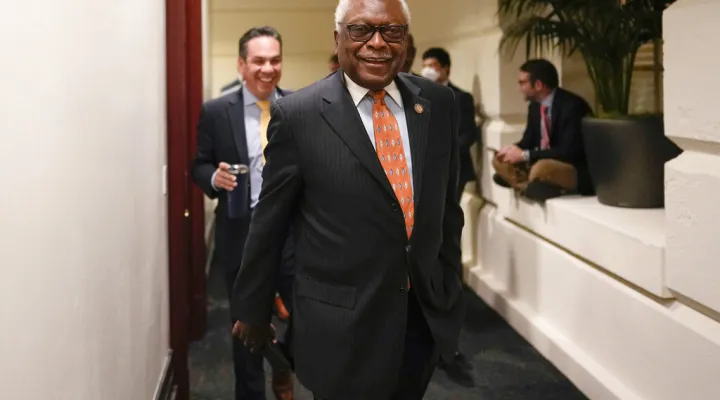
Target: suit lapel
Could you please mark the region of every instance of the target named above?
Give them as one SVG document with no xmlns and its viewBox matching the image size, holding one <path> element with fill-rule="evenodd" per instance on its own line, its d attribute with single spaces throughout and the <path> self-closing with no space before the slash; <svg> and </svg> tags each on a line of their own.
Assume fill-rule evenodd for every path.
<svg viewBox="0 0 720 400">
<path fill-rule="evenodd" d="M 383 188 L 386 192 L 394 198 L 396 197 L 392 189 L 366 131 L 356 107 L 343 81 L 343 74 L 340 69 L 328 81 L 328 87 L 324 96 L 324 102 L 321 115 L 333 130 L 344 142 L 363 166 Z"/>
<path fill-rule="evenodd" d="M 422 180 L 425 163 L 426 149 L 427 140 L 429 132 L 429 125 L 431 113 L 431 104 L 429 100 L 420 95 L 420 88 L 403 76 L 398 76 L 396 83 L 401 93 L 410 142 L 410 147 L 413 173 L 414 199 L 417 204 L 422 187 Z"/>
<path fill-rule="evenodd" d="M 245 164 L 249 164 L 249 156 L 246 137 L 244 111 L 244 105 L 242 91 L 242 86 L 238 91 L 236 96 L 231 100 L 231 106 L 227 109 L 228 117 L 239 157 L 241 163 Z"/>
</svg>

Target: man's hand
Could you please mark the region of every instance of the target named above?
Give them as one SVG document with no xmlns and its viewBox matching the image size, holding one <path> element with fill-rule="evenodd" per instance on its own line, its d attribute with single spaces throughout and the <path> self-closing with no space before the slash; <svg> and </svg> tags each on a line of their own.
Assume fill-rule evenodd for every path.
<svg viewBox="0 0 720 400">
<path fill-rule="evenodd" d="M 523 156 L 523 150 L 516 145 L 512 145 L 503 149 L 502 157 L 500 160 L 507 163 L 516 164 L 524 161 Z"/>
<path fill-rule="evenodd" d="M 500 162 L 504 162 L 504 159 L 509 150 L 514 146 L 512 145 L 508 145 L 500 149 L 496 154 L 496 156 Z"/>
<path fill-rule="evenodd" d="M 215 174 L 213 185 L 219 189 L 223 189 L 227 191 L 231 191 L 237 186 L 236 177 L 228 172 L 230 165 L 224 162 L 220 162 Z"/>
<path fill-rule="evenodd" d="M 271 341 L 276 342 L 275 335 L 275 329 L 272 324 L 266 327 L 252 325 L 246 324 L 240 321 L 236 321 L 232 330 L 232 334 L 243 342 L 246 347 L 253 353 L 257 353 L 266 345 Z"/>
</svg>

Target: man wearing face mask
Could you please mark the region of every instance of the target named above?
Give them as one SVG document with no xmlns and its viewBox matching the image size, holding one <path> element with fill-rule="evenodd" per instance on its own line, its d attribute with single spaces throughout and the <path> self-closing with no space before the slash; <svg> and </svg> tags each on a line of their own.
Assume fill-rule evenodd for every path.
<svg viewBox="0 0 720 400">
<path fill-rule="evenodd" d="M 295 221 L 296 268 L 292 319 L 295 368 L 299 381 L 320 400 L 422 399 L 440 355 L 451 356 L 456 348 L 464 311 L 459 239 L 464 220 L 457 198 L 458 154 L 457 137 L 458 119 L 453 90 L 422 78 L 399 72 L 406 59 L 410 12 L 406 0 L 339 0 L 335 15 L 335 42 L 341 68 L 336 73 L 274 103 L 262 193 L 252 223 L 231 306 L 235 322 L 234 332 L 252 349 L 261 350 L 271 337 L 270 318 L 279 253 L 287 220 Z"/>
<path fill-rule="evenodd" d="M 447 86 L 455 92 L 455 99 L 459 112 L 459 130 L 458 137 L 460 169 L 458 198 L 460 199 L 467 183 L 477 180 L 470 151 L 471 146 L 476 143 L 478 135 L 475 121 L 474 100 L 471 94 L 460 89 L 449 81 L 451 62 L 450 55 L 444 48 L 429 48 L 423 55 L 423 68 L 421 72 L 422 76 L 436 83 Z"/>
<path fill-rule="evenodd" d="M 263 179 L 262 173 L 265 163 L 263 152 L 268 139 L 267 128 L 270 118 L 270 105 L 290 93 L 277 87 L 282 71 L 282 40 L 280 34 L 273 28 L 265 26 L 250 29 L 239 40 L 238 72 L 245 80 L 237 90 L 203 104 L 197 131 L 197 151 L 191 167 L 192 180 L 211 198 L 219 198 L 216 214 L 215 255 L 216 265 L 224 269 L 228 294 L 230 294 L 240 266 L 251 219 L 258 201 Z M 252 353 L 237 339 L 232 342 L 235 376 L 235 398 L 245 400 L 265 400 L 265 382 L 262 356 Z M 283 235 L 283 246 L 278 252 L 282 261 L 278 266 L 276 287 L 284 303 L 291 309 L 292 277 L 294 262 L 290 227 L 285 227 Z M 278 399 L 292 399 L 292 375 L 287 373 L 273 373 L 273 389 Z M 238 175 L 231 174 L 230 165 L 244 165 L 247 169 L 244 174 Z"/>
</svg>

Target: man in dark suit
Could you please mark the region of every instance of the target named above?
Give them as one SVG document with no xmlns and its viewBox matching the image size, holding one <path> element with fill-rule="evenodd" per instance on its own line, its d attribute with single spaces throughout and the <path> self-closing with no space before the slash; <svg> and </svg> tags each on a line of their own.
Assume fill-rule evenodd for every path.
<svg viewBox="0 0 720 400">
<path fill-rule="evenodd" d="M 592 195 L 594 190 L 587 166 L 581 130 L 581 120 L 592 113 L 591 108 L 583 98 L 559 87 L 558 72 L 552 63 L 544 59 L 536 59 L 528 61 L 521 66 L 518 81 L 521 91 L 530 103 L 528 108 L 527 125 L 522 138 L 518 143 L 506 147 L 499 151 L 493 161 L 495 172 L 494 181 L 502 186 L 513 187 L 523 192 L 526 197 L 540 201 L 572 193 Z"/>
<path fill-rule="evenodd" d="M 262 172 L 264 166 L 263 151 L 267 137 L 266 132 L 270 117 L 270 104 L 289 93 L 277 87 L 282 71 L 282 43 L 280 34 L 271 27 L 252 28 L 242 36 L 239 42 L 238 69 L 246 81 L 239 89 L 204 104 L 198 127 L 197 150 L 191 169 L 193 179 L 209 197 L 220 199 L 216 210 L 215 263 L 225 271 L 227 288 L 230 295 L 242 260 L 243 246 L 248 232 L 252 214 L 258 200 L 263 179 Z M 234 365 L 236 377 L 236 399 L 265 399 L 265 383 L 262 356 L 250 354 L 240 341 L 235 340 L 233 344 Z M 291 305 L 292 273 L 293 266 L 292 241 L 288 240 L 283 249 L 283 263 L 279 265 L 278 290 L 287 305 Z M 292 394 L 292 376 L 278 373 L 272 378 L 277 397 L 289 398 L 288 393 Z M 247 173 L 239 175 L 230 174 L 229 167 L 234 164 L 240 164 L 248 167 Z"/>
<path fill-rule="evenodd" d="M 328 66 L 331 73 L 336 71 L 340 68 L 337 54 L 333 54 L 330 58 L 328 62 Z"/>
<path fill-rule="evenodd" d="M 262 348 L 272 334 L 269 327 L 277 266 L 287 220 L 294 220 L 296 267 L 293 317 L 293 348 L 296 375 L 320 399 L 421 399 L 440 355 L 451 355 L 456 347 L 464 311 L 459 240 L 464 220 L 457 198 L 458 155 L 457 132 L 459 123 L 453 90 L 399 71 L 405 59 L 409 12 L 404 0 L 371 1 L 347 0 L 338 5 L 335 36 L 341 69 L 325 79 L 279 100 L 273 107 L 263 189 L 252 223 L 230 310 L 237 321 L 233 331 L 252 349 Z"/>
<path fill-rule="evenodd" d="M 407 46 L 406 54 L 406 58 L 400 71 L 406 73 L 411 73 L 417 75 L 412 72 L 412 68 L 416 54 L 417 50 L 414 43 L 414 39 L 413 35 L 408 33 Z"/>
<path fill-rule="evenodd" d="M 474 100 L 472 94 L 461 89 L 451 83 L 449 79 L 451 64 L 451 59 L 449 53 L 443 48 L 434 47 L 427 50 L 422 54 L 423 64 L 421 75 L 437 83 L 448 86 L 455 92 L 456 106 L 458 107 L 460 120 L 458 137 L 460 166 L 459 189 L 459 197 L 460 197 L 467 183 L 476 180 L 476 175 L 470 151 L 471 146 L 477 142 L 478 134 L 475 122 L 475 113 Z"/>
</svg>

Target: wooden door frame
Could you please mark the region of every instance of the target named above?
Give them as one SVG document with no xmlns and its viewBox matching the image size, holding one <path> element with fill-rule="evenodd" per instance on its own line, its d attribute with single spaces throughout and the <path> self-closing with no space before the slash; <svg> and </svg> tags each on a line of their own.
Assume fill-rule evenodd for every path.
<svg viewBox="0 0 720 400">
<path fill-rule="evenodd" d="M 187 400 L 189 396 L 188 347 L 191 341 L 199 339 L 204 335 L 206 319 L 205 243 L 204 238 L 204 200 L 202 192 L 191 182 L 189 171 L 190 162 L 195 151 L 196 130 L 202 98 L 202 0 L 166 0 L 166 71 L 168 210 L 169 289 L 170 311 L 170 346 L 173 351 L 173 379 L 177 387 L 177 400 Z"/>
</svg>

